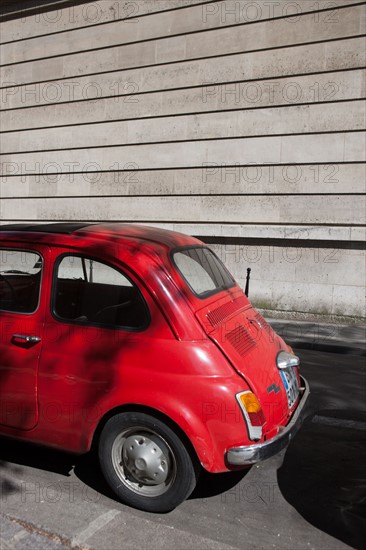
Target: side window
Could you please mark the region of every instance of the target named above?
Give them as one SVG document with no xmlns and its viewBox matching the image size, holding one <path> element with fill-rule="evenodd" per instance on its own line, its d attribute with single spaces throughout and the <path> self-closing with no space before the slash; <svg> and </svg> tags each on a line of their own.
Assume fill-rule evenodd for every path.
<svg viewBox="0 0 366 550">
<path fill-rule="evenodd" d="M 62 257 L 56 268 L 54 282 L 53 305 L 53 313 L 61 320 L 85 324 L 100 325 L 122 328 L 129 330 L 141 330 L 147 326 L 149 319 L 147 306 L 136 285 L 118 270 L 104 263 L 87 257 L 72 255 Z"/>
<path fill-rule="evenodd" d="M 11 312 L 28 314 L 35 312 L 38 306 L 40 291 L 41 278 L 43 266 L 43 261 L 40 255 L 35 252 L 19 250 L 0 249 L 0 310 Z"/>
</svg>

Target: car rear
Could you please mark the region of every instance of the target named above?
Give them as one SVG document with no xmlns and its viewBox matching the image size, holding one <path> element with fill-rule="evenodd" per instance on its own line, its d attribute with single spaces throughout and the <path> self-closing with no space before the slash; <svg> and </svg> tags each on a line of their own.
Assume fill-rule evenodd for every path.
<svg viewBox="0 0 366 550">
<path fill-rule="evenodd" d="M 195 315 L 205 334 L 222 352 L 232 367 L 245 382 L 248 389 L 237 393 L 236 398 L 247 427 L 247 434 L 243 438 L 243 445 L 233 450 L 227 449 L 226 458 L 229 465 L 241 465 L 253 463 L 275 453 L 286 445 L 300 424 L 300 414 L 304 416 L 304 407 L 309 391 L 306 381 L 299 375 L 299 360 L 292 350 L 276 333 L 251 303 L 217 256 L 205 246 L 192 245 L 173 250 L 171 254 L 172 261 L 183 282 L 188 288 L 187 296 Z"/>
</svg>

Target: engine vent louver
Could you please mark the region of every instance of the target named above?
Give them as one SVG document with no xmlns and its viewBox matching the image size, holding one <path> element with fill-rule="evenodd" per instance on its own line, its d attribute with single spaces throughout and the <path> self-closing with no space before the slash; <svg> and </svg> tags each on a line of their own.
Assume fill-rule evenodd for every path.
<svg viewBox="0 0 366 550">
<path fill-rule="evenodd" d="M 226 303 L 214 309 L 207 314 L 207 318 L 211 325 L 214 327 L 220 324 L 231 315 L 242 307 L 247 304 L 247 299 L 243 296 L 233 301 Z"/>
<path fill-rule="evenodd" d="M 249 352 L 253 348 L 256 346 L 256 342 L 242 325 L 238 325 L 236 328 L 226 334 L 225 337 L 240 355 L 243 356 Z"/>
</svg>

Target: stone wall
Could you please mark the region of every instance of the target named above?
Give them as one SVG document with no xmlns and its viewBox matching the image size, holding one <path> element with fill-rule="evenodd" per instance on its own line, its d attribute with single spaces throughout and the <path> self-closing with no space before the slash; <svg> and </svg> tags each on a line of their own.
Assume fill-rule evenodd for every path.
<svg viewBox="0 0 366 550">
<path fill-rule="evenodd" d="M 15 2 L 0 24 L 1 132 L 0 223 L 11 221 L 89 220 L 114 220 L 152 224 L 183 231 L 207 240 L 243 284 L 247 266 L 252 267 L 252 301 L 268 309 L 354 316 L 365 316 L 364 282 L 365 278 L 365 133 L 365 3 L 355 0 L 312 1 L 234 0 L 207 2 L 196 0 L 101 0 L 94 2 L 57 2 L 48 10 L 22 11 Z"/>
</svg>

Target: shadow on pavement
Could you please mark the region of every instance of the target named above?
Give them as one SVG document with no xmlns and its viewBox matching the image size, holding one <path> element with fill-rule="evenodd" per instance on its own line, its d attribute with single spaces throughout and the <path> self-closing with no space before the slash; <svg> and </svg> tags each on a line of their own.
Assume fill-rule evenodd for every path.
<svg viewBox="0 0 366 550">
<path fill-rule="evenodd" d="M 282 466 L 278 471 L 278 484 L 283 496 L 306 520 L 319 529 L 355 548 L 366 548 L 366 432 L 356 428 L 357 424 L 351 427 L 353 421 L 366 422 L 361 412 L 333 411 L 319 411 L 317 417 L 307 420 L 288 449 Z M 343 419 L 343 425 L 350 421 L 348 428 L 342 427 Z M 341 419 L 340 426 L 336 421 Z"/>
<path fill-rule="evenodd" d="M 22 469 L 16 465 L 10 464 L 6 461 L 3 461 L 0 455 L 0 502 L 2 502 L 8 495 L 12 494 L 17 491 L 17 487 L 13 480 L 9 477 L 13 475 L 18 475 L 21 473 Z"/>
<path fill-rule="evenodd" d="M 23 465 L 68 476 L 73 467 L 76 457 L 70 454 L 55 450 L 42 447 L 25 442 L 20 442 L 10 439 L 4 438 L 0 438 L 0 469 L 2 465 L 4 469 L 9 468 L 9 463 L 20 472 L 19 466 Z"/>
<path fill-rule="evenodd" d="M 95 491 L 119 503 L 119 501 L 107 484 L 100 469 L 96 453 L 92 451 L 82 456 L 77 456 L 59 451 L 23 442 L 19 442 L 4 438 L 0 438 L 0 477 L 1 489 L 3 493 L 11 494 L 17 491 L 17 485 L 12 484 L 7 474 L 20 474 L 23 466 L 56 473 L 63 476 L 69 477 L 73 471 L 77 478 L 83 483 Z M 206 498 L 224 493 L 238 484 L 249 471 L 247 470 L 218 474 L 210 474 L 206 471 L 202 471 L 196 488 L 189 498 L 194 499 Z"/>
<path fill-rule="evenodd" d="M 211 474 L 204 470 L 202 471 L 196 487 L 189 499 L 198 499 L 207 498 L 225 493 L 237 485 L 249 471 L 249 469 L 240 471 L 217 474 Z"/>
<path fill-rule="evenodd" d="M 11 481 L 12 473 L 21 478 L 22 466 L 34 468 L 43 471 L 52 472 L 68 478 L 74 473 L 81 482 L 95 491 L 119 502 L 107 485 L 100 470 L 98 460 L 96 454 L 92 451 L 84 455 L 79 456 L 25 442 L 19 442 L 5 438 L 0 438 L 0 487 L 3 496 L 13 494 L 19 491 L 19 483 L 14 483 Z"/>
</svg>

